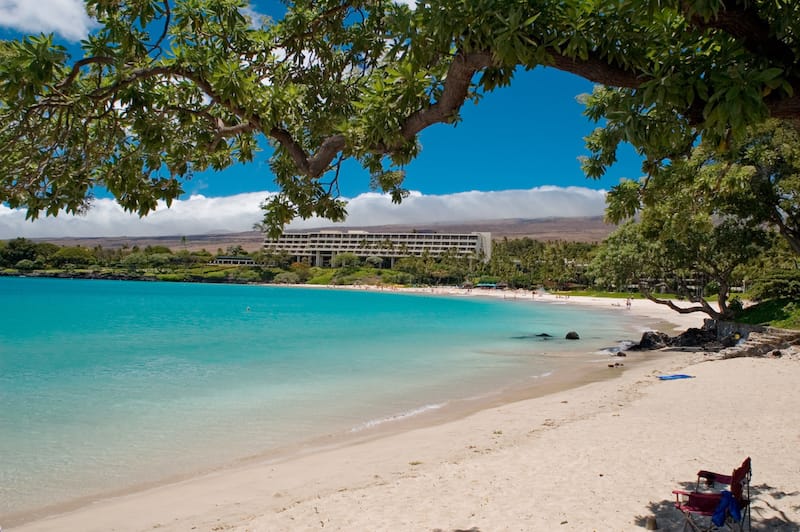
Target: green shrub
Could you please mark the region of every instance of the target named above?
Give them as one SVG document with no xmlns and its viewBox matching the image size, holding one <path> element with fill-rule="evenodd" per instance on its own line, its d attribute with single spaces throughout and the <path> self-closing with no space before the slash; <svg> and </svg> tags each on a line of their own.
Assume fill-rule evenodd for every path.
<svg viewBox="0 0 800 532">
<path fill-rule="evenodd" d="M 299 275 L 293 272 L 282 272 L 274 277 L 273 282 L 280 284 L 297 284 L 301 281 Z"/>
<path fill-rule="evenodd" d="M 238 282 L 256 282 L 261 281 L 261 276 L 259 272 L 251 268 L 240 268 L 236 271 L 231 273 L 230 278 Z"/>
<path fill-rule="evenodd" d="M 763 301 L 744 309 L 735 319 L 740 322 L 750 324 L 769 325 L 781 328 L 800 329 L 800 306 L 794 299 L 773 299 L 771 300 Z"/>
<path fill-rule="evenodd" d="M 333 284 L 332 280 L 335 274 L 337 273 L 336 270 L 328 269 L 314 272 L 312 268 L 312 274 L 313 276 L 309 279 L 308 284 L 320 285 L 324 285 Z"/>
<path fill-rule="evenodd" d="M 36 268 L 35 262 L 29 259 L 23 259 L 19 261 L 15 264 L 16 269 L 26 271 L 30 271 Z"/>
<path fill-rule="evenodd" d="M 757 301 L 785 298 L 800 299 L 800 270 L 795 269 L 789 270 L 778 270 L 765 277 L 754 280 L 749 292 L 752 298 Z"/>
<path fill-rule="evenodd" d="M 380 281 L 384 284 L 410 285 L 414 284 L 414 276 L 410 274 L 405 272 L 393 271 L 384 271 L 384 272 Z"/>
<path fill-rule="evenodd" d="M 226 271 L 210 271 L 202 274 L 202 278 L 206 280 L 214 280 L 214 281 L 227 279 L 228 276 Z"/>
<path fill-rule="evenodd" d="M 160 274 L 156 276 L 158 280 L 162 281 L 173 282 L 181 282 L 189 280 L 189 276 L 184 273 L 170 273 L 166 274 Z"/>
</svg>

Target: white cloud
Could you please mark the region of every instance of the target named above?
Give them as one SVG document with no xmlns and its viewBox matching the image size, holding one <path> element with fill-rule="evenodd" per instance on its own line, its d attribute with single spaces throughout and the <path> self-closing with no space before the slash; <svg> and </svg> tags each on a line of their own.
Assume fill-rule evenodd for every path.
<svg viewBox="0 0 800 532">
<path fill-rule="evenodd" d="M 86 215 L 76 216 L 62 213 L 57 217 L 41 218 L 32 222 L 25 220 L 25 212 L 20 209 L 10 209 L 0 204 L 0 238 L 10 238 L 18 236 L 31 237 L 149 236 L 166 235 L 184 235 L 249 230 L 261 217 L 260 203 L 265 199 L 266 193 L 259 192 L 213 198 L 196 195 L 184 200 L 174 201 L 170 209 L 161 203 L 156 211 L 143 218 L 131 213 L 126 213 L 113 199 L 96 199 Z"/>
<path fill-rule="evenodd" d="M 208 197 L 196 195 L 185 200 L 175 201 L 169 210 L 163 205 L 144 219 L 126 212 L 111 199 L 98 199 L 85 216 L 60 215 L 56 218 L 43 218 L 32 222 L 25 220 L 24 210 L 0 206 L 0 240 L 19 236 L 33 238 L 60 237 L 189 235 L 211 233 L 248 231 L 261 219 L 262 213 L 259 206 L 270 193 L 255 192 L 223 197 Z M 450 222 L 518 218 L 577 217 L 602 215 L 605 204 L 605 191 L 578 187 L 541 186 L 533 189 L 490 192 L 473 191 L 446 195 L 425 195 L 415 191 L 399 205 L 393 204 L 387 194 L 363 193 L 349 201 L 347 225 L 356 226 Z M 289 229 L 300 229 L 333 225 L 328 220 L 314 219 L 293 221 Z"/>
<path fill-rule="evenodd" d="M 85 37 L 93 24 L 87 14 L 82 0 L 0 0 L 0 26 L 23 33 L 55 33 L 70 41 L 77 41 Z"/>
<path fill-rule="evenodd" d="M 240 10 L 243 15 L 249 19 L 250 25 L 253 28 L 261 28 L 265 21 L 270 20 L 270 17 L 259 12 L 252 6 L 249 2 L 248 5 Z"/>
<path fill-rule="evenodd" d="M 605 206 L 605 191 L 578 187 L 544 186 L 526 190 L 512 190 L 488 192 L 474 191 L 443 195 L 424 195 L 415 191 L 399 205 L 392 203 L 389 195 L 375 193 L 367 193 L 359 195 L 348 202 L 348 217 L 346 223 L 337 225 L 364 226 L 391 224 L 434 223 L 521 218 L 532 219 L 536 218 L 598 216 L 603 214 Z M 292 229 L 334 224 L 319 219 L 293 221 Z"/>
</svg>

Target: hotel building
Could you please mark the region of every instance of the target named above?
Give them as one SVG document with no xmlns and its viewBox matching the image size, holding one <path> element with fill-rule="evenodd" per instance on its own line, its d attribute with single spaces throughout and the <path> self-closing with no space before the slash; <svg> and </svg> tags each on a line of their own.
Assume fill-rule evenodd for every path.
<svg viewBox="0 0 800 532">
<path fill-rule="evenodd" d="M 313 266 L 329 266 L 332 258 L 341 253 L 352 253 L 363 259 L 370 256 L 381 257 L 391 268 L 396 259 L 409 256 L 420 256 L 426 253 L 435 257 L 450 251 L 461 257 L 473 257 L 488 261 L 491 254 L 491 233 L 480 232 L 466 233 L 440 233 L 428 231 L 401 233 L 376 233 L 364 231 L 348 231 L 325 230 L 313 232 L 299 232 L 285 233 L 276 240 L 266 237 L 263 248 L 266 253 L 286 253 L 298 262 L 304 262 Z"/>
</svg>

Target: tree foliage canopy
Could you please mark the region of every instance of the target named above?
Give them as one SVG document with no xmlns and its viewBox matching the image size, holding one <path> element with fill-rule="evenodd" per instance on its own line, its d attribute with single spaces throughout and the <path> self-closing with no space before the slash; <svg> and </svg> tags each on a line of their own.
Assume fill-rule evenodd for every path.
<svg viewBox="0 0 800 532">
<path fill-rule="evenodd" d="M 647 221 L 626 223 L 611 235 L 592 262 L 591 272 L 597 284 L 620 288 L 634 285 L 647 298 L 681 313 L 703 312 L 715 319 L 730 319 L 733 314 L 729 301 L 730 291 L 740 269 L 763 252 L 769 243 L 768 233 L 758 228 L 749 226 L 731 217 L 715 224 L 707 213 L 682 210 L 676 215 L 663 210 L 657 214 L 650 211 Z M 685 307 L 678 306 L 671 300 L 658 296 L 660 286 L 664 286 L 695 305 Z M 710 295 L 716 295 L 716 308 L 707 301 Z"/>
<path fill-rule="evenodd" d="M 795 254 L 800 253 L 800 130 L 792 123 L 773 119 L 750 127 L 723 152 L 709 148 L 705 143 L 696 146 L 688 157 L 679 158 L 638 182 L 624 181 L 609 193 L 607 215 L 614 222 L 619 222 L 639 212 L 645 213 L 653 209 L 663 209 L 663 204 L 673 204 L 676 198 L 682 197 L 702 202 L 705 211 L 717 217 L 732 216 L 753 227 L 764 225 L 774 227 L 784 238 Z"/>
<path fill-rule="evenodd" d="M 628 141 L 647 158 L 646 172 L 678 154 L 686 154 L 698 136 L 717 145 L 732 142 L 743 127 L 769 117 L 800 117 L 800 4 L 792 0 L 431 0 L 419 2 L 414 10 L 383 0 L 300 0 L 290 3 L 282 20 L 251 20 L 243 14 L 244 0 L 85 0 L 100 28 L 82 41 L 83 57 L 73 58 L 48 35 L 0 43 L 0 201 L 26 209 L 30 217 L 85 210 L 96 186 L 106 187 L 125 209 L 145 215 L 161 200 L 169 203 L 181 194 L 181 183 L 195 172 L 252 160 L 260 139 L 266 138 L 276 150 L 270 164 L 281 192 L 267 203 L 265 223 L 274 232 L 295 217 L 321 216 L 340 221 L 347 213 L 336 192 L 341 160 L 355 157 L 372 175 L 372 185 L 403 199 L 403 168 L 418 152 L 417 134 L 434 123 L 456 123 L 463 103 L 511 82 L 515 71 L 544 65 L 571 72 L 603 85 L 587 100 L 589 117 L 608 121 L 587 140 L 593 153 L 584 163 L 589 176 L 599 176 L 614 159 L 618 143 Z"/>
</svg>

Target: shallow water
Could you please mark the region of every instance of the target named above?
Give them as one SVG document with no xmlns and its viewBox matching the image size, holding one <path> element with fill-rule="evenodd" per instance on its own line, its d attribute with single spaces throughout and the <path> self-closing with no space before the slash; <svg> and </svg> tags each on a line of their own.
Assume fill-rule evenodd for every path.
<svg viewBox="0 0 800 532">
<path fill-rule="evenodd" d="M 457 400 L 485 395 L 568 370 L 578 361 L 606 359 L 596 351 L 638 334 L 630 321 L 616 313 L 535 302 L 356 291 L 248 286 L 13 278 L 0 279 L 0 516 L 206 469 L 325 434 L 355 432 L 424 414 Z M 567 330 L 580 331 L 580 344 L 562 339 Z M 548 341 L 536 336 L 541 332 L 553 335 Z"/>
</svg>

